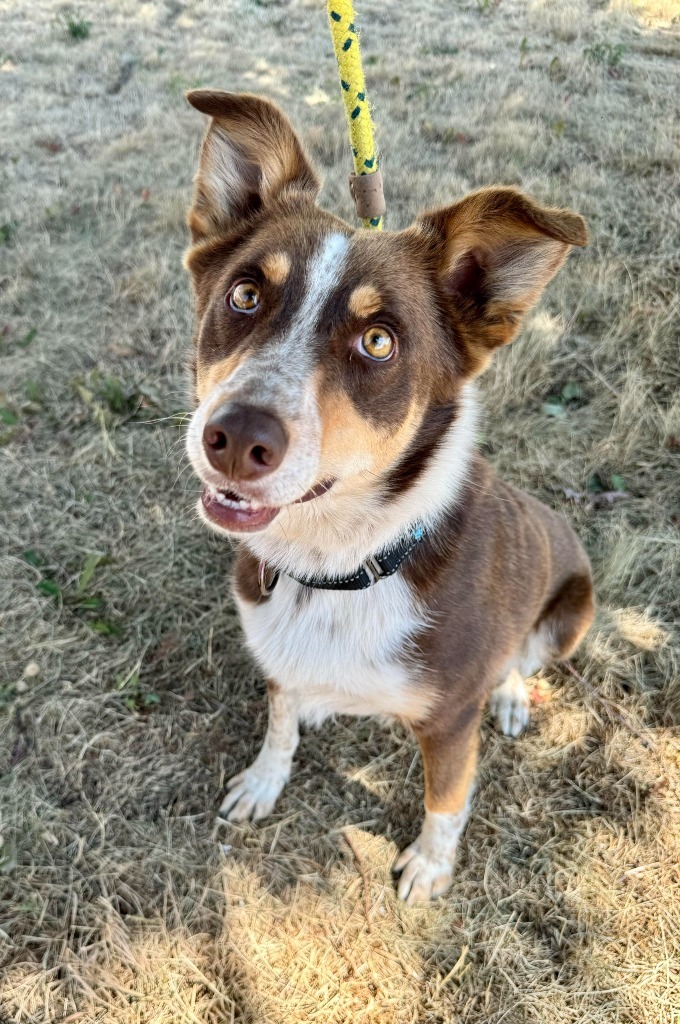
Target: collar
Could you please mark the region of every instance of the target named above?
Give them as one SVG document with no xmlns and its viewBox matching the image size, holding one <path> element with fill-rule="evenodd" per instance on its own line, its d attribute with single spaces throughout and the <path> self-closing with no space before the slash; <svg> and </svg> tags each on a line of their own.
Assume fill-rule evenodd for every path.
<svg viewBox="0 0 680 1024">
<path fill-rule="evenodd" d="M 399 542 L 367 558 L 355 571 L 344 577 L 299 577 L 291 573 L 285 573 L 302 585 L 315 589 L 353 591 L 368 589 L 383 579 L 396 573 L 404 561 L 415 547 L 422 541 L 425 535 L 425 527 L 420 523 L 416 523 Z M 258 566 L 258 585 L 262 597 L 269 597 L 277 584 L 280 574 L 277 570 L 271 570 L 263 559 Z"/>
</svg>

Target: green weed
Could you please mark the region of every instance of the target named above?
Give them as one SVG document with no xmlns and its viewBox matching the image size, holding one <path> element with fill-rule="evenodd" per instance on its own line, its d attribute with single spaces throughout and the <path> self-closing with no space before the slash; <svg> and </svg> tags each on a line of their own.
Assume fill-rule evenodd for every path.
<svg viewBox="0 0 680 1024">
<path fill-rule="evenodd" d="M 555 418 L 565 415 L 568 409 L 576 407 L 582 397 L 582 390 L 580 385 L 576 382 L 568 380 L 558 393 L 550 395 L 543 403 L 541 408 L 545 415 Z"/>
<path fill-rule="evenodd" d="M 558 56 L 554 56 L 548 66 L 548 75 L 552 81 L 563 83 L 566 80 L 567 74 L 563 64 Z"/>
<path fill-rule="evenodd" d="M 122 693 L 123 703 L 131 712 L 149 711 L 153 706 L 160 703 L 160 696 L 153 691 L 147 689 L 141 684 L 137 667 L 125 676 L 116 676 L 116 689 Z"/>
<path fill-rule="evenodd" d="M 23 560 L 41 574 L 35 585 L 38 592 L 43 596 L 58 600 L 65 608 L 80 617 L 90 629 L 103 635 L 122 636 L 123 631 L 119 625 L 106 616 L 106 600 L 98 594 L 91 592 L 90 587 L 97 569 L 110 563 L 110 557 L 104 553 L 88 552 L 75 584 L 61 585 L 55 578 L 56 572 L 49 567 L 45 557 L 34 549 L 27 549 L 22 554 Z"/>
<path fill-rule="evenodd" d="M 529 48 L 527 37 L 523 37 L 523 38 L 520 44 L 519 51 L 520 56 L 519 59 L 519 68 L 523 68 Z"/>
<path fill-rule="evenodd" d="M 619 66 L 626 51 L 626 47 L 622 44 L 617 44 L 613 45 L 607 42 L 599 42 L 583 50 L 583 56 L 591 62 L 606 66 L 611 69 Z"/>
<path fill-rule="evenodd" d="M 33 326 L 18 342 L 19 348 L 27 348 L 32 342 L 38 334 L 38 329 Z"/>
<path fill-rule="evenodd" d="M 77 379 L 73 382 L 76 392 L 83 403 L 90 411 L 94 419 L 101 424 L 117 424 L 132 420 L 143 421 L 157 415 L 161 408 L 161 399 L 153 387 L 145 382 L 131 381 L 95 370 L 85 380 Z"/>
<path fill-rule="evenodd" d="M 489 15 L 495 11 L 500 6 L 501 0 L 476 0 L 478 12 L 482 15 Z"/>
<path fill-rule="evenodd" d="M 78 41 L 82 41 L 89 38 L 92 26 L 92 23 L 84 19 L 79 18 L 71 14 L 67 14 L 63 16 L 63 22 L 66 30 L 71 39 Z"/>
<path fill-rule="evenodd" d="M 0 406 L 0 447 L 7 445 L 13 440 L 17 432 L 19 425 L 19 416 L 15 410 L 6 406 Z"/>
</svg>

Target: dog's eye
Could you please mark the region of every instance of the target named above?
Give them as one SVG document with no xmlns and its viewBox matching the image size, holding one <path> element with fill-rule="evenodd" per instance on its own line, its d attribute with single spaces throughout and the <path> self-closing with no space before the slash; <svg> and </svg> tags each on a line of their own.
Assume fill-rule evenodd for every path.
<svg viewBox="0 0 680 1024">
<path fill-rule="evenodd" d="M 234 286 L 229 294 L 229 303 L 232 309 L 241 312 L 252 312 L 256 310 L 259 304 L 260 293 L 257 285 L 251 281 L 241 281 Z"/>
<path fill-rule="evenodd" d="M 360 351 L 371 359 L 379 361 L 386 361 L 392 356 L 396 348 L 396 342 L 393 336 L 385 327 L 379 326 L 372 326 L 361 336 L 359 344 Z"/>
</svg>

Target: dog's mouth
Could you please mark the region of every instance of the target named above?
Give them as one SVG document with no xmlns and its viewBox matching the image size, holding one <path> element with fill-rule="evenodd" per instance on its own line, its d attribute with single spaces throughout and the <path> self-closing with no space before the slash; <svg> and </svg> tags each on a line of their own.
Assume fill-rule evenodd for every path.
<svg viewBox="0 0 680 1024">
<path fill-rule="evenodd" d="M 256 501 L 245 498 L 236 492 L 228 489 L 219 489 L 207 484 L 201 496 L 202 508 L 210 520 L 216 524 L 231 531 L 250 532 L 264 529 L 274 520 L 284 506 L 268 506 Z M 299 504 L 315 499 L 326 493 L 334 484 L 334 479 L 317 484 L 292 504 Z"/>
</svg>

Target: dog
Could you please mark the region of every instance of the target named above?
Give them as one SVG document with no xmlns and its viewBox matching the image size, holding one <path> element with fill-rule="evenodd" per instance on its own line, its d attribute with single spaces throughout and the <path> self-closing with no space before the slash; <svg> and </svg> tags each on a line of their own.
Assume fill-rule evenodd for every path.
<svg viewBox="0 0 680 1024">
<path fill-rule="evenodd" d="M 498 478 L 476 450 L 477 403 L 474 382 L 498 347 L 509 343 L 572 247 L 587 244 L 586 222 L 574 212 L 544 207 L 513 187 L 489 187 L 419 216 L 413 225 L 397 233 L 356 229 L 317 206 L 320 181 L 289 121 L 275 104 L 258 96 L 200 89 L 188 93 L 188 103 L 210 118 L 202 146 L 188 223 L 192 240 L 184 261 L 193 285 L 196 321 L 192 367 L 195 406 L 187 432 L 187 454 L 204 487 L 198 506 L 201 519 L 219 535 L 238 539 L 233 591 L 248 645 L 268 681 L 269 721 L 263 746 L 251 766 L 231 780 L 219 814 L 235 822 L 269 815 L 290 773 L 301 721 L 317 725 L 331 715 L 378 715 L 401 719 L 416 735 L 424 763 L 425 813 L 421 832 L 397 859 L 398 895 L 410 904 L 442 895 L 450 885 L 457 846 L 468 815 L 482 717 L 487 703 L 501 732 L 516 737 L 530 719 L 525 677 L 575 649 L 591 624 L 594 608 L 590 563 L 571 528 L 556 513 Z"/>
</svg>

